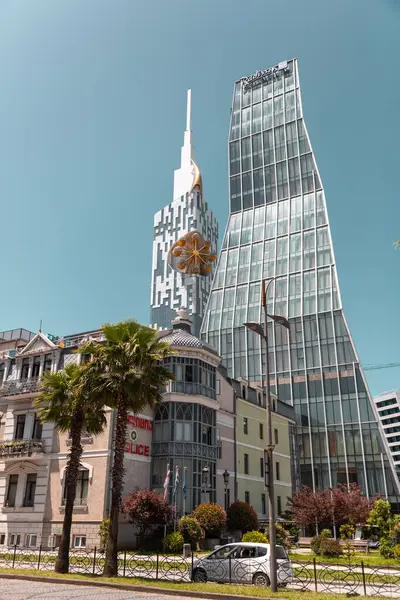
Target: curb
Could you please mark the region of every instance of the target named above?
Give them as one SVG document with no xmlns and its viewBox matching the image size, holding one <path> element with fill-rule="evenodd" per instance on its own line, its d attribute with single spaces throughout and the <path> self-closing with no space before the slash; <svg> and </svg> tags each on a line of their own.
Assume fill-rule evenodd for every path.
<svg viewBox="0 0 400 600">
<path fill-rule="evenodd" d="M 276 597 L 272 598 L 256 596 L 235 595 L 211 592 L 210 593 L 197 591 L 182 590 L 159 587 L 155 587 L 133 584 L 123 584 L 108 582 L 98 582 L 87 580 L 65 579 L 50 577 L 46 577 L 18 574 L 0 573 L 0 578 L 43 582 L 44 583 L 68 584 L 72 585 L 105 588 L 112 588 L 125 591 L 140 592 L 145 592 L 151 594 L 159 594 L 175 596 L 183 596 L 187 597 L 220 600 L 285 600 Z"/>
</svg>

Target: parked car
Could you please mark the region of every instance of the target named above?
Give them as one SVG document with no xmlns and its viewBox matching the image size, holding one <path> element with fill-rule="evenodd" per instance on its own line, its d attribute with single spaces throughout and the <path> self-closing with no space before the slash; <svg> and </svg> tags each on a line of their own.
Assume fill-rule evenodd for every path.
<svg viewBox="0 0 400 600">
<path fill-rule="evenodd" d="M 205 582 L 209 581 L 253 584 L 261 586 L 270 586 L 270 568 L 269 561 L 270 545 L 263 543 L 246 543 L 242 542 L 228 544 L 217 548 L 210 554 L 194 561 L 191 571 L 191 579 L 195 582 Z M 292 580 L 292 566 L 284 546 L 276 546 L 277 566 L 277 579 L 279 587 L 284 587 Z"/>
</svg>

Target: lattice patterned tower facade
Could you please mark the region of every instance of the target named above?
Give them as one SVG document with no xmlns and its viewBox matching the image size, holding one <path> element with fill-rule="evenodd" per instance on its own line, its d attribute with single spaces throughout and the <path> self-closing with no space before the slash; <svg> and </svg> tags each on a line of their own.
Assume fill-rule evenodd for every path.
<svg viewBox="0 0 400 600">
<path fill-rule="evenodd" d="M 260 305 L 260 285 L 263 278 L 275 278 L 269 288 L 268 313 L 286 316 L 290 323 L 290 349 L 286 329 L 270 323 L 270 348 L 269 359 L 272 389 L 276 389 L 279 399 L 295 406 L 300 457 L 300 482 L 314 488 L 335 486 L 340 483 L 357 482 L 370 498 L 378 492 L 396 502 L 398 493 L 398 481 L 393 475 L 393 463 L 386 455 L 376 414 L 342 308 L 324 191 L 303 116 L 297 61 L 291 60 L 237 81 L 234 87 L 229 140 L 230 214 L 202 328 L 202 337 L 220 352 L 231 376 L 261 383 L 265 369 L 264 354 L 260 347 L 260 338 L 242 326 L 247 321 L 261 322 L 263 317 Z"/>
<path fill-rule="evenodd" d="M 172 202 L 156 213 L 154 220 L 154 231 L 151 290 L 151 322 L 153 326 L 164 329 L 169 328 L 178 308 L 182 306 L 187 307 L 193 323 L 193 333 L 198 336 L 211 286 L 212 274 L 207 277 L 189 276 L 172 270 L 168 264 L 168 252 L 172 245 L 183 235 L 193 230 L 199 231 L 211 244 L 212 251 L 216 253 L 218 238 L 218 224 L 203 195 L 203 187 L 201 173 L 195 162 L 194 149 L 192 143 L 191 120 L 191 90 L 189 90 L 187 104 L 187 122 L 184 137 L 184 144 L 181 150 L 181 167 L 174 172 L 174 189 Z"/>
</svg>

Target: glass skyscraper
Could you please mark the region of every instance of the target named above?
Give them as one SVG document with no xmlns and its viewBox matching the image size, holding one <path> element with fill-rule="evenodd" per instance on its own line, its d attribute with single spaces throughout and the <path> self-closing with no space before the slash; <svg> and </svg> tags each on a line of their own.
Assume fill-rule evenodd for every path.
<svg viewBox="0 0 400 600">
<path fill-rule="evenodd" d="M 259 337 L 243 327 L 245 321 L 261 322 L 263 318 L 260 302 L 261 279 L 274 278 L 268 293 L 268 313 L 286 316 L 290 323 L 290 347 L 286 328 L 269 323 L 270 350 L 269 357 L 272 389 L 276 389 L 279 399 L 295 406 L 296 411 L 301 483 L 314 488 L 325 488 L 342 483 L 357 482 L 370 498 L 378 492 L 396 502 L 398 493 L 398 480 L 393 475 L 393 463 L 385 452 L 376 415 L 342 309 L 324 191 L 303 117 L 297 61 L 291 60 L 237 81 L 234 87 L 229 140 L 230 214 L 202 328 L 202 337 L 220 351 L 231 376 L 261 383 L 265 369 Z"/>
</svg>

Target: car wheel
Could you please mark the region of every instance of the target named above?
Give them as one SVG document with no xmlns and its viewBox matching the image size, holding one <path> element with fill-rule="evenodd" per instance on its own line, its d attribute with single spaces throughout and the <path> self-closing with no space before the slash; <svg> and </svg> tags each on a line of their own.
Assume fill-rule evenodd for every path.
<svg viewBox="0 0 400 600">
<path fill-rule="evenodd" d="M 262 586 L 266 587 L 270 586 L 270 582 L 269 578 L 265 573 L 259 572 L 253 576 L 253 585 Z"/>
<path fill-rule="evenodd" d="M 203 583 L 207 582 L 207 576 L 206 572 L 202 569 L 198 568 L 199 569 L 195 569 L 192 576 L 192 580 L 197 583 Z"/>
</svg>

